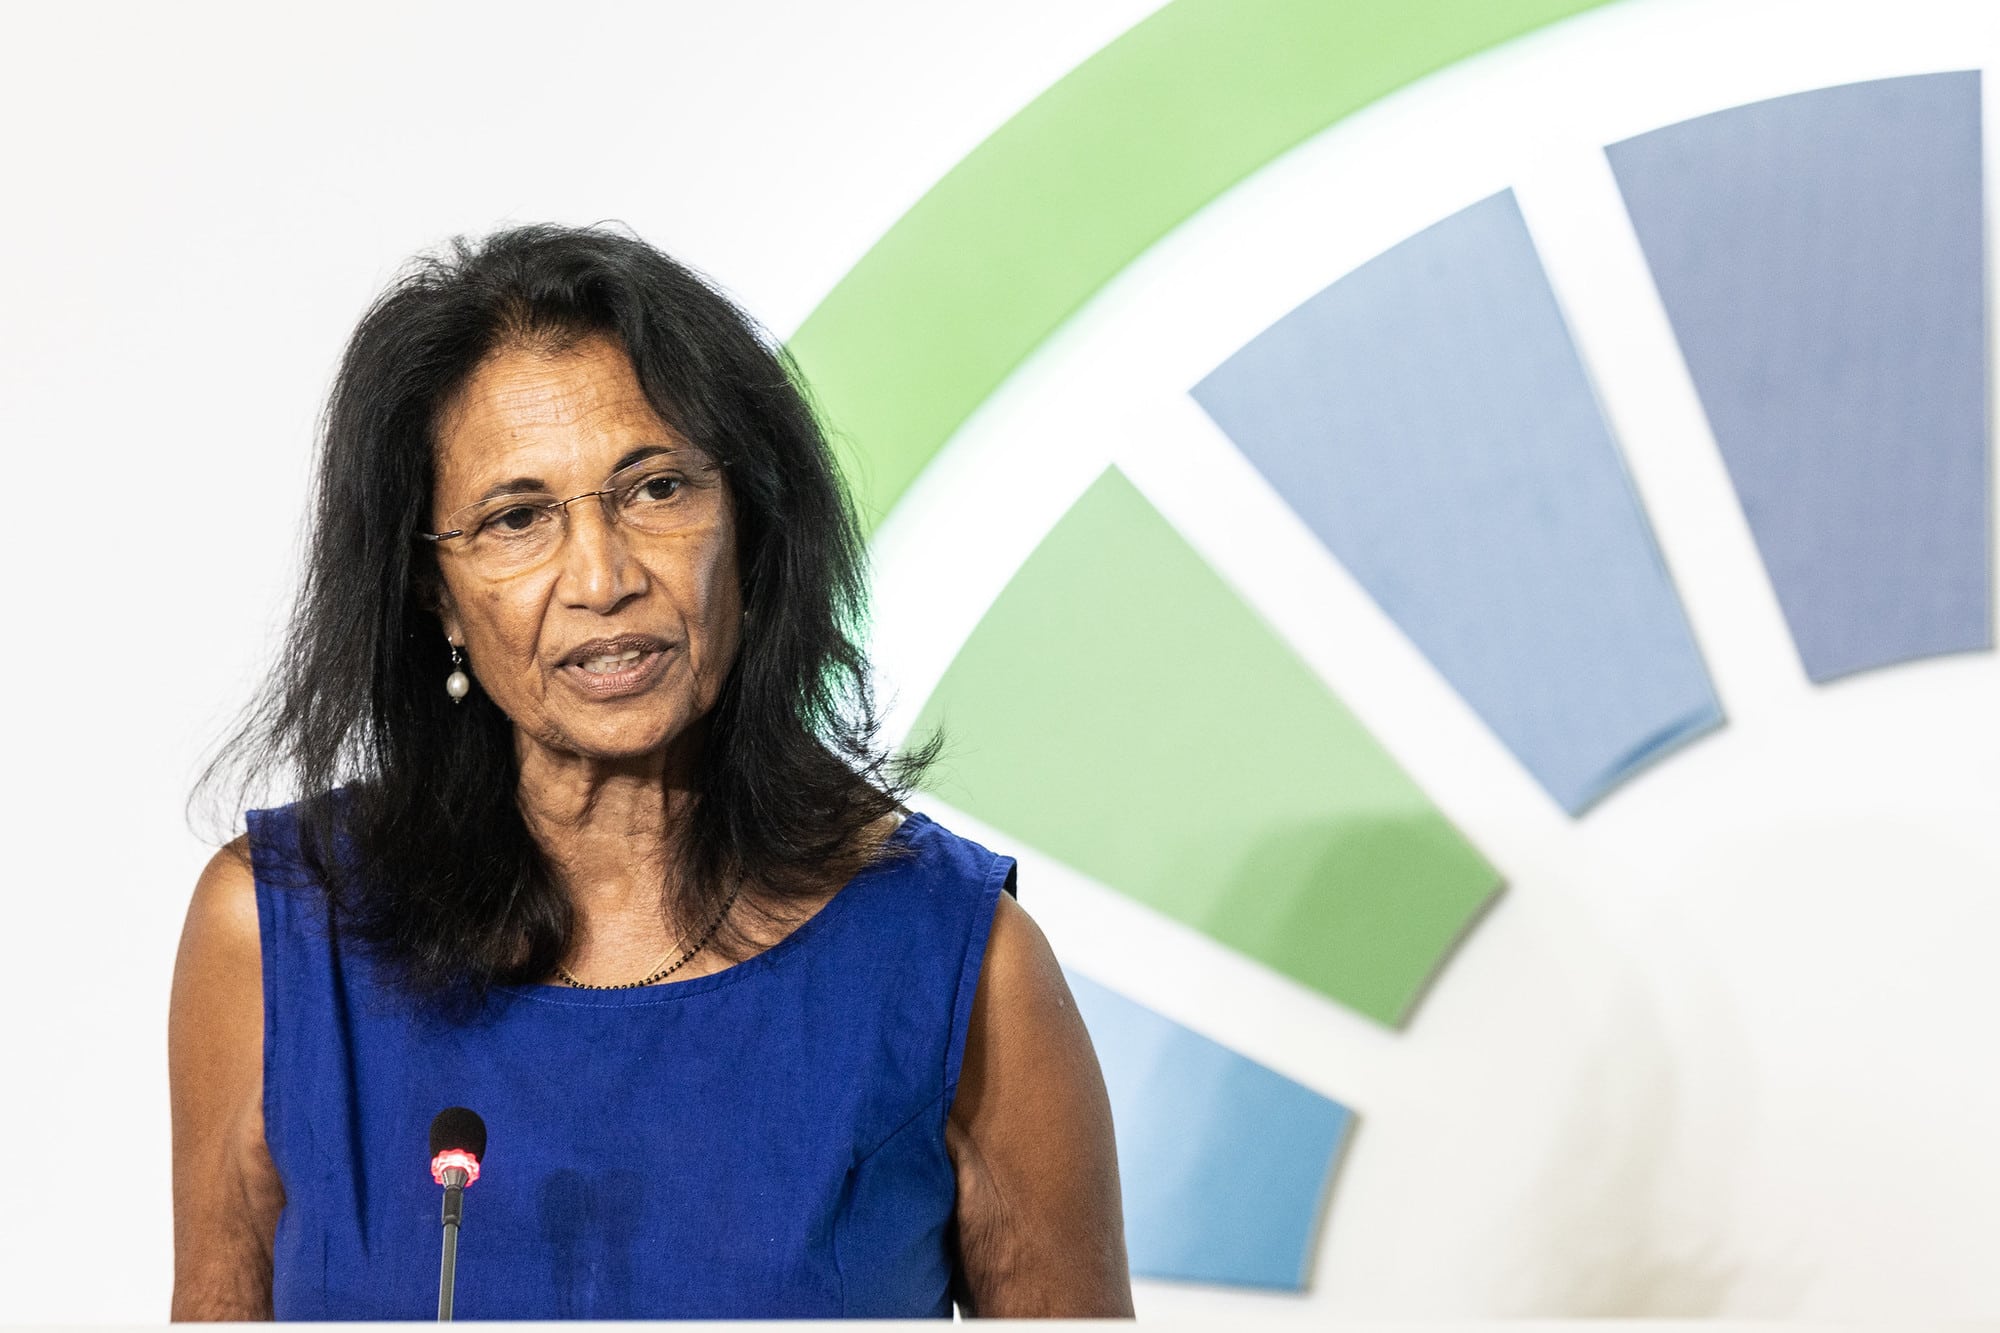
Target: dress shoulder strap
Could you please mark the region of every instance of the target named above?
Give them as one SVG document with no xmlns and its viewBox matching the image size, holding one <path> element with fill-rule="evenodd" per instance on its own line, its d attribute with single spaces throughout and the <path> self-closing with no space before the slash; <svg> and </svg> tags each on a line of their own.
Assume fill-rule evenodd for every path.
<svg viewBox="0 0 2000 1333">
<path fill-rule="evenodd" d="M 851 956 L 873 958 L 875 966 L 893 968 L 898 990 L 912 1001 L 943 1002 L 950 1016 L 940 1048 L 942 1102 L 948 1107 L 958 1082 L 971 1015 L 998 897 L 1016 891 L 1016 861 L 955 833 L 921 812 L 909 815 L 894 837 L 903 854 L 879 863 L 842 891 L 855 897 L 846 928 L 854 933 Z"/>
</svg>

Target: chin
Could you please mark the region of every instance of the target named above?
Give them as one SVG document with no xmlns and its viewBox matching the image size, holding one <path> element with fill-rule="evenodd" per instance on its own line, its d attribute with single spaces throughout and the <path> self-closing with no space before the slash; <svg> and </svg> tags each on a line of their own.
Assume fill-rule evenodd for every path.
<svg viewBox="0 0 2000 1333">
<path fill-rule="evenodd" d="M 605 759 L 634 759 L 671 750 L 686 733 L 687 727 L 676 724 L 654 722 L 648 725 L 580 727 L 568 732 L 567 736 L 576 752 L 587 757 Z"/>
<path fill-rule="evenodd" d="M 579 753 L 592 758 L 609 759 L 634 759 L 657 754 L 672 748 L 673 734 L 669 732 L 654 732 L 643 735 L 627 733 L 576 736 Z"/>
<path fill-rule="evenodd" d="M 668 750 L 685 729 L 653 721 L 642 725 L 569 724 L 565 721 L 527 731 L 534 745 L 554 756 L 608 762 L 636 760 Z"/>
</svg>

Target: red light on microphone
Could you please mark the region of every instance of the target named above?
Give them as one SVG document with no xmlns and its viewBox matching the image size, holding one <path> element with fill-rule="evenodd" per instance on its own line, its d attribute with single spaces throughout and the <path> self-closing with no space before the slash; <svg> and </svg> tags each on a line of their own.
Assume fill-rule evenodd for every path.
<svg viewBox="0 0 2000 1333">
<path fill-rule="evenodd" d="M 466 1149 L 452 1148 L 438 1153 L 432 1160 L 431 1167 L 434 1181 L 441 1186 L 446 1184 L 443 1173 L 447 1168 L 456 1167 L 466 1171 L 466 1185 L 476 1182 L 480 1173 L 479 1159 Z"/>
</svg>

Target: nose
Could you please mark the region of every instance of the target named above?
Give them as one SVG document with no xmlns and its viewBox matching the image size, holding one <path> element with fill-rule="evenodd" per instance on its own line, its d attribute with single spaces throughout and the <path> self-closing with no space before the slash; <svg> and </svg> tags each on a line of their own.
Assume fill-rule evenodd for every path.
<svg viewBox="0 0 2000 1333">
<path fill-rule="evenodd" d="M 556 591 L 566 604 L 608 614 L 633 597 L 645 592 L 649 585 L 645 568 L 632 551 L 626 530 L 609 516 L 599 498 L 594 496 L 567 505 L 567 538 L 560 556 L 561 572 Z"/>
</svg>

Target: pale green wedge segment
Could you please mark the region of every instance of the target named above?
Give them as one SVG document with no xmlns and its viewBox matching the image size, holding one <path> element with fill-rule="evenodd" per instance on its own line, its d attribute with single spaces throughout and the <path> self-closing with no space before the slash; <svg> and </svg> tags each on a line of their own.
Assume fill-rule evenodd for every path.
<svg viewBox="0 0 2000 1333">
<path fill-rule="evenodd" d="M 1114 468 L 1100 478 L 1018 570 L 927 701 L 916 734 L 942 724 L 950 743 L 929 785 L 935 794 L 1020 841 L 1385 1024 L 1399 1025 L 1451 948 L 1498 889 L 1497 875 L 1335 697 Z"/>
<path fill-rule="evenodd" d="M 844 277 L 789 341 L 838 448 L 866 528 L 872 531 L 957 428 L 1048 335 L 1145 249 L 1254 170 L 1355 110 L 1455 61 L 1608 0 L 1175 0 L 1091 57 L 1009 120 L 932 187 Z"/>
</svg>

